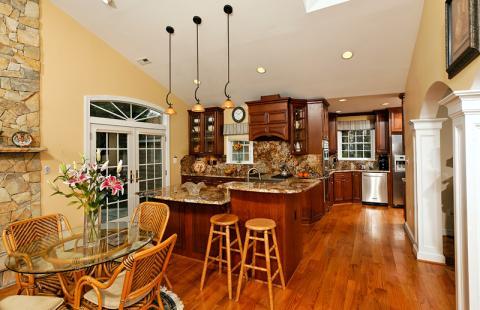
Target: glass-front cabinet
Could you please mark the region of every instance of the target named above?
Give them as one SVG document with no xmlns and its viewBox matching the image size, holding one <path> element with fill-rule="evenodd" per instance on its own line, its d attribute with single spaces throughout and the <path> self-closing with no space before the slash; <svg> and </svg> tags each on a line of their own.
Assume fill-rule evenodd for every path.
<svg viewBox="0 0 480 310">
<path fill-rule="evenodd" d="M 292 102 L 291 109 L 291 143 L 292 153 L 296 155 L 302 155 L 307 154 L 307 128 L 307 106 L 306 102 Z"/>
<path fill-rule="evenodd" d="M 222 156 L 224 152 L 223 125 L 223 109 L 219 108 L 206 108 L 205 111 L 201 113 L 189 111 L 189 145 L 190 155 L 213 155 Z"/>
</svg>

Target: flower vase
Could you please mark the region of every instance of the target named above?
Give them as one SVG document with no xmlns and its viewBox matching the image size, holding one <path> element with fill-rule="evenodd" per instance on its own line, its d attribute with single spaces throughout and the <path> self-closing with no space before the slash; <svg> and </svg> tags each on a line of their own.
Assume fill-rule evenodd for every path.
<svg viewBox="0 0 480 310">
<path fill-rule="evenodd" d="M 96 209 L 98 210 L 93 211 L 89 211 L 85 212 L 84 217 L 84 245 L 87 249 L 96 245 L 101 236 L 101 208 Z"/>
</svg>

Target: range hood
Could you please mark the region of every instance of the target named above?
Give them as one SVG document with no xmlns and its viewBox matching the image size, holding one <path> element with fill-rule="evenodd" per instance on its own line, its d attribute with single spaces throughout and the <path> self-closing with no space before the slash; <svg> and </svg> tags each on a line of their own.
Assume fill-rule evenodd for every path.
<svg viewBox="0 0 480 310">
<path fill-rule="evenodd" d="M 260 100 L 256 101 L 247 102 L 249 117 L 249 139 L 255 141 L 289 141 L 290 135 L 289 105 L 293 99 L 289 97 L 282 97 L 278 95 L 262 96 Z"/>
</svg>

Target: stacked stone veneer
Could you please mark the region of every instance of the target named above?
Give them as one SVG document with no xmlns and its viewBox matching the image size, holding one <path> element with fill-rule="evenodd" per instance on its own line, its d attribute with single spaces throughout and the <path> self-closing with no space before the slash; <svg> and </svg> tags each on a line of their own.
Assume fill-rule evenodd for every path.
<svg viewBox="0 0 480 310">
<path fill-rule="evenodd" d="M 0 0 L 0 148 L 13 145 L 11 138 L 16 131 L 27 131 L 33 136 L 33 146 L 40 146 L 39 123 L 40 55 L 39 15 L 39 0 Z M 40 215 L 40 179 L 41 165 L 38 153 L 0 153 L 0 228 L 13 221 Z M 0 286 L 6 286 L 14 281 L 13 275 L 4 269 L 4 251 L 2 243 L 0 247 Z"/>
</svg>

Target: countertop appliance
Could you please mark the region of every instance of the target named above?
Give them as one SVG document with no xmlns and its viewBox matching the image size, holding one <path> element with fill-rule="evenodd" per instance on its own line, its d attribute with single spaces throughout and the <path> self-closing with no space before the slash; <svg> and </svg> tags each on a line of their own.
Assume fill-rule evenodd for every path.
<svg viewBox="0 0 480 310">
<path fill-rule="evenodd" d="M 387 176 L 387 172 L 362 172 L 362 203 L 367 204 L 373 204 L 388 205 L 388 195 Z"/>
<path fill-rule="evenodd" d="M 403 152 L 403 140 L 402 135 L 392 135 L 392 148 L 391 146 L 392 151 L 393 165 L 392 164 L 393 184 L 392 188 L 393 192 L 393 207 L 404 207 L 404 200 L 405 185 L 401 178 L 405 178 L 405 166 L 406 162 L 404 153 Z"/>
</svg>

